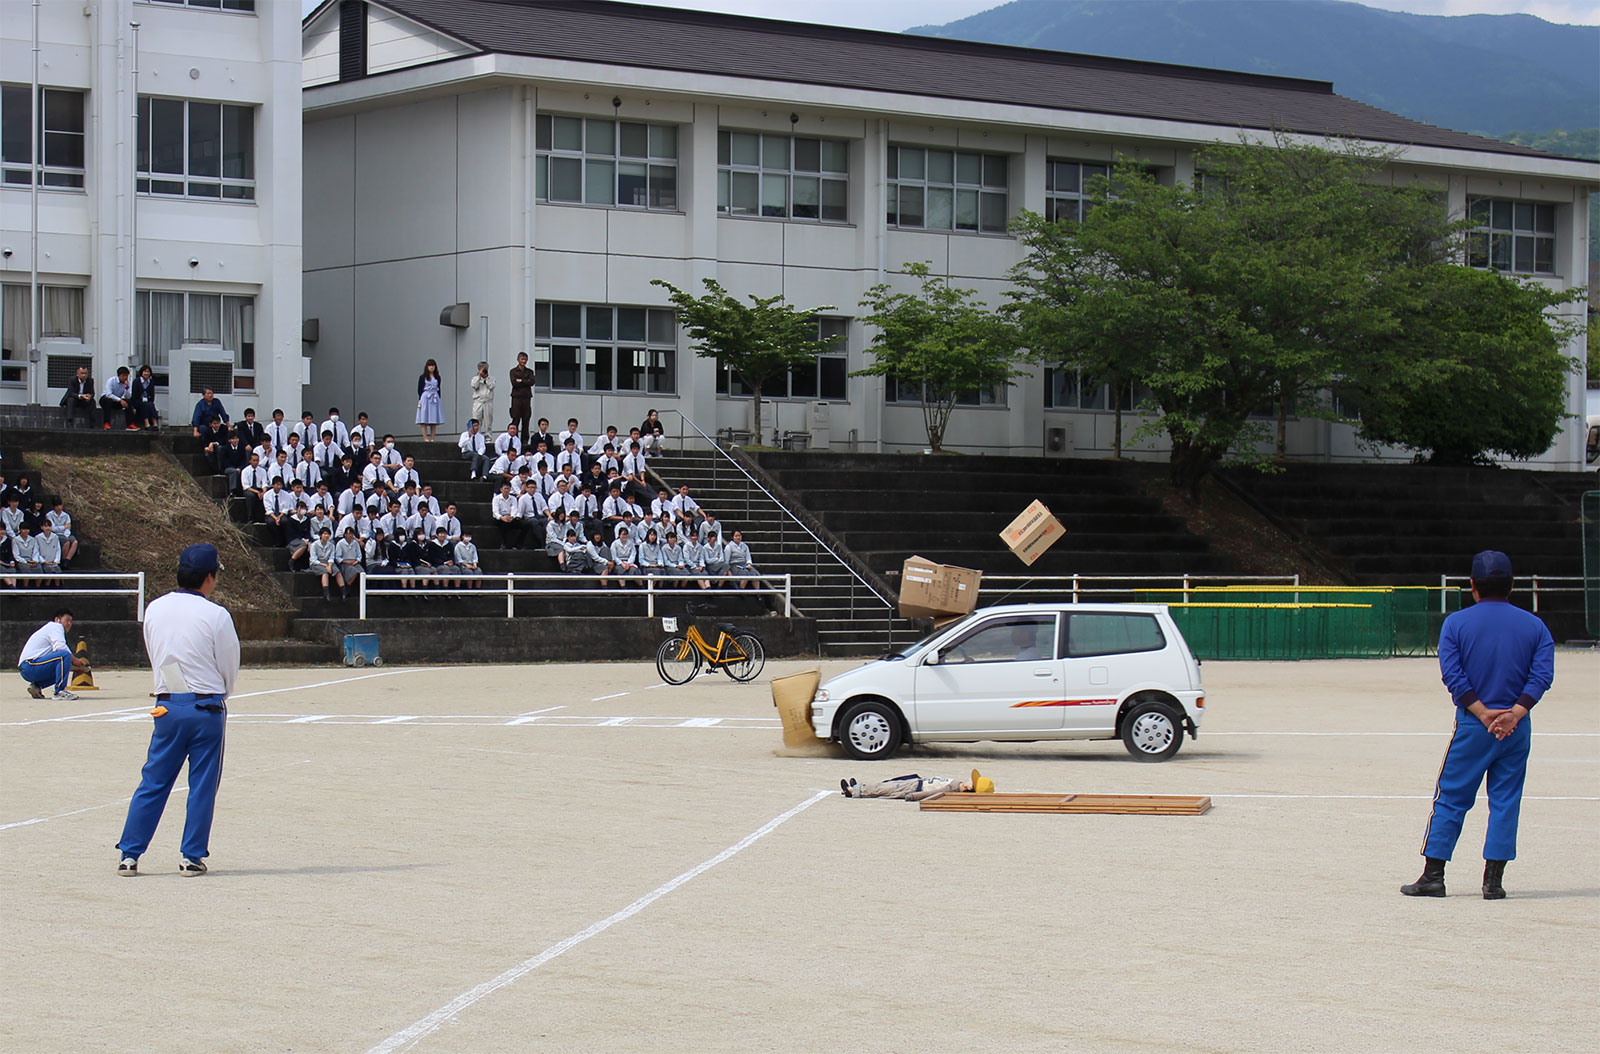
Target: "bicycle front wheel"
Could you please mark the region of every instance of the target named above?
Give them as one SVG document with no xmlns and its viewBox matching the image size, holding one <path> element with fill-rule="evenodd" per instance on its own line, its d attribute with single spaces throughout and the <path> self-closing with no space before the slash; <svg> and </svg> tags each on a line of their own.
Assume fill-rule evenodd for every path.
<svg viewBox="0 0 1600 1054">
<path fill-rule="evenodd" d="M 738 649 L 737 656 L 731 659 L 723 667 L 730 677 L 739 682 L 748 682 L 759 676 L 764 667 L 765 661 L 764 647 L 760 639 L 753 634 L 746 633 L 735 636 L 732 643 Z"/>
<path fill-rule="evenodd" d="M 656 666 L 661 679 L 670 685 L 680 685 L 688 682 L 698 673 L 702 660 L 699 652 L 684 636 L 678 635 L 666 639 L 660 647 L 656 659 Z"/>
</svg>

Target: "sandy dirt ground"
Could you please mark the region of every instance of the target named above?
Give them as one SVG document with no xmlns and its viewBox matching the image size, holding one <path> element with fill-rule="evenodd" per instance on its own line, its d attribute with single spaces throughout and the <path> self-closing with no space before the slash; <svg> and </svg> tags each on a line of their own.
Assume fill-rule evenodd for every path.
<svg viewBox="0 0 1600 1054">
<path fill-rule="evenodd" d="M 137 879 L 116 877 L 114 847 L 148 742 L 148 675 L 106 672 L 78 704 L 29 701 L 14 677 L 0 699 L 0 1051 L 841 1051 L 1580 1051 L 1600 1048 L 1593 993 L 1600 968 L 1600 654 L 1561 653 L 1556 687 L 1538 708 L 1518 859 L 1506 871 L 1507 901 L 1479 897 L 1484 807 L 1470 813 L 1444 900 L 1408 900 L 1396 891 L 1421 869 L 1417 849 L 1452 715 L 1432 660 L 1207 664 L 1207 724 L 1171 763 L 1138 764 L 1116 743 L 942 746 L 905 753 L 884 764 L 774 756 L 780 727 L 765 681 L 809 664 L 775 663 L 750 686 L 717 675 L 671 689 L 647 665 L 247 670 L 234 700 L 208 876 L 185 880 L 175 872 L 184 801 L 177 793 Z M 1027 816 L 922 813 L 910 803 L 842 799 L 838 779 L 963 773 L 976 764 L 1004 790 L 1211 794 L 1216 807 L 1205 817 Z"/>
</svg>

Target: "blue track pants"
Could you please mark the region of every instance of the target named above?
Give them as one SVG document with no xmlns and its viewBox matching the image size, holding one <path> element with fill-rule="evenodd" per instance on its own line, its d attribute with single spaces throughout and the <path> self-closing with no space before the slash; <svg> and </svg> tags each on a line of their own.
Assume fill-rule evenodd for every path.
<svg viewBox="0 0 1600 1054">
<path fill-rule="evenodd" d="M 55 691 L 65 690 L 72 665 L 73 656 L 71 652 L 64 650 L 56 650 L 38 658 L 24 661 L 19 665 L 19 671 L 24 680 L 31 684 L 42 687 L 53 684 Z"/>
<path fill-rule="evenodd" d="M 222 770 L 226 712 L 199 709 L 193 696 L 182 696 L 161 703 L 168 711 L 156 718 L 148 754 L 138 789 L 133 796 L 118 848 L 126 855 L 139 856 L 149 845 L 186 757 L 189 763 L 187 812 L 181 847 L 182 856 L 198 860 L 207 857 L 216 795 Z M 199 697 L 199 704 L 222 706 L 220 697 Z"/>
<path fill-rule="evenodd" d="M 1516 839 L 1522 793 L 1531 741 L 1531 720 L 1525 717 L 1508 738 L 1499 741 L 1470 713 L 1460 710 L 1456 729 L 1440 771 L 1422 852 L 1425 857 L 1450 860 L 1467 812 L 1472 808 L 1480 785 L 1486 777 L 1489 815 L 1483 855 L 1485 860 L 1513 860 L 1516 855 Z"/>
</svg>

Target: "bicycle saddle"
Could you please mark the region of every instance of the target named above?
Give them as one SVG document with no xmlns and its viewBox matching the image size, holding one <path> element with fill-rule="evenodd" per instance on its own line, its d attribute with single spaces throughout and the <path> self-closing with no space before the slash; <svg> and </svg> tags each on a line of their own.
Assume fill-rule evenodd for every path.
<svg viewBox="0 0 1600 1054">
<path fill-rule="evenodd" d="M 717 629 L 730 635 L 736 635 L 738 631 L 736 626 L 731 623 L 719 623 Z"/>
</svg>

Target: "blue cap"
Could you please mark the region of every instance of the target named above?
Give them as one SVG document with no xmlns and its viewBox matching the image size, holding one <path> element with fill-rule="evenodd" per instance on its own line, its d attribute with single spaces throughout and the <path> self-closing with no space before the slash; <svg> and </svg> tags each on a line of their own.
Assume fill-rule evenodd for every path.
<svg viewBox="0 0 1600 1054">
<path fill-rule="evenodd" d="M 187 547 L 181 552 L 178 565 L 178 572 L 210 573 L 223 571 L 224 567 L 215 546 L 209 543 L 202 543 Z"/>
<path fill-rule="evenodd" d="M 1502 551 L 1486 550 L 1475 555 L 1472 564 L 1471 577 L 1476 580 L 1484 580 L 1492 578 L 1511 578 L 1513 574 L 1510 560 Z"/>
</svg>

